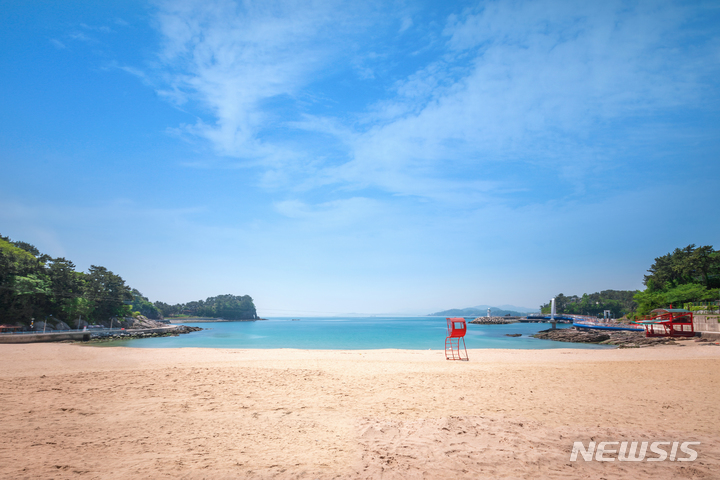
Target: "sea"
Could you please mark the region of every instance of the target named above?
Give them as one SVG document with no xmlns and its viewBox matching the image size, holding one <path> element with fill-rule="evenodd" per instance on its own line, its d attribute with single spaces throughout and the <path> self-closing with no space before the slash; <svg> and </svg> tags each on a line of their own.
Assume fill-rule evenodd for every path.
<svg viewBox="0 0 720 480">
<path fill-rule="evenodd" d="M 184 323 L 189 326 L 202 327 L 202 331 L 174 336 L 112 341 L 102 345 L 138 348 L 184 348 L 271 349 L 288 348 L 317 350 L 367 350 L 374 349 L 443 350 L 447 334 L 446 319 L 441 317 L 302 317 L 295 320 L 291 318 L 271 318 L 259 321 L 239 322 Z M 542 349 L 563 348 L 592 349 L 615 348 L 611 346 L 562 342 L 536 339 L 530 336 L 541 330 L 551 328 L 549 323 L 517 323 L 501 325 L 481 325 L 468 323 L 465 341 L 467 349 Z M 557 328 L 566 328 L 570 325 L 558 324 Z M 511 338 L 509 334 L 522 334 Z"/>
</svg>

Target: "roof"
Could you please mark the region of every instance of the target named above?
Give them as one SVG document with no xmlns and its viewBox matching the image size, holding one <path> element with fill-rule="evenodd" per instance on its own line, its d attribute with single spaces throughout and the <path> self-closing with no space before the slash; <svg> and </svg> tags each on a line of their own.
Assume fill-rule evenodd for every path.
<svg viewBox="0 0 720 480">
<path fill-rule="evenodd" d="M 663 312 L 676 313 L 692 313 L 688 310 L 682 309 L 671 309 L 659 308 L 651 311 L 651 313 Z"/>
</svg>

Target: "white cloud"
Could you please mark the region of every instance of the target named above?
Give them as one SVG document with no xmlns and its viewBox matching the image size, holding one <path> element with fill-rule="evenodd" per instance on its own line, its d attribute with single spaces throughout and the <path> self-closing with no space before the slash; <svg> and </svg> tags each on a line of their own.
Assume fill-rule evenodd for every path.
<svg viewBox="0 0 720 480">
<path fill-rule="evenodd" d="M 157 17 L 165 41 L 161 59 L 174 71 L 170 78 L 170 92 L 183 92 L 199 101 L 213 117 L 213 123 L 199 122 L 188 131 L 212 142 L 220 154 L 255 160 L 269 154 L 258 135 L 261 130 L 276 119 L 264 109 L 264 102 L 276 98 L 295 96 L 336 53 L 338 46 L 329 41 L 335 34 L 335 29 L 345 27 L 347 15 L 338 4 L 331 2 L 269 2 L 237 4 L 229 1 L 164 3 Z"/>
<path fill-rule="evenodd" d="M 680 32 L 689 15 L 685 8 L 669 4 L 637 7 L 629 10 L 620 5 L 543 2 L 489 2 L 480 12 L 451 17 L 444 32 L 448 37 L 449 53 L 397 84 L 398 99 L 381 101 L 364 120 L 370 124 L 374 114 L 377 126 L 355 136 L 351 148 L 353 160 L 335 171 L 340 181 L 373 183 L 394 192 L 416 195 L 467 186 L 461 172 L 471 169 L 471 177 L 482 178 L 484 168 L 498 162 L 518 161 L 544 164 L 576 182 L 608 160 L 607 143 L 626 142 L 630 150 L 634 141 L 620 125 L 628 119 L 640 125 L 679 106 L 699 106 L 706 86 L 702 79 L 718 69 L 717 61 L 700 68 L 698 59 L 708 57 L 708 46 L 685 47 Z M 456 170 L 455 181 L 446 180 Z"/>
<path fill-rule="evenodd" d="M 74 40 L 77 40 L 87 42 L 91 42 L 94 40 L 81 32 L 72 32 L 68 34 L 68 37 Z"/>
<path fill-rule="evenodd" d="M 574 2 L 488 2 L 450 16 L 441 31 L 447 44 L 423 65 L 390 81 L 386 97 L 367 99 L 358 114 L 319 112 L 298 98 L 316 98 L 316 81 L 338 70 L 338 65 L 360 74 L 361 80 L 342 77 L 351 93 L 355 81 L 378 80 L 377 66 L 401 62 L 392 46 L 377 54 L 373 38 L 384 33 L 372 25 L 378 10 L 347 11 L 346 5 L 330 2 L 233 3 L 229 1 L 163 3 L 157 15 L 164 40 L 162 55 L 169 86 L 158 93 L 180 102 L 196 100 L 205 110 L 195 124 L 181 127 L 181 132 L 210 141 L 220 155 L 262 167 L 261 181 L 264 186 L 305 190 L 334 184 L 344 189 L 378 188 L 393 194 L 419 196 L 441 201 L 474 204 L 493 201 L 493 193 L 506 192 L 519 176 L 497 175 L 496 165 L 540 165 L 553 171 L 577 193 L 584 192 L 584 178 L 612 168 L 614 158 L 607 146 L 622 143 L 628 152 L 635 147 L 625 122 L 633 122 L 635 135 L 641 135 L 652 117 L 692 104 L 700 108 L 707 80 L 718 70 L 717 55 L 712 56 L 712 35 L 687 29 L 688 20 L 699 12 L 671 2 L 627 6 L 623 3 L 581 4 Z M 403 32 L 421 20 L 421 16 L 392 11 Z M 347 102 L 347 91 L 335 101 Z M 352 46 L 367 41 L 367 48 Z"/>
<path fill-rule="evenodd" d="M 288 200 L 275 203 L 275 209 L 284 216 L 294 219 L 301 220 L 313 228 L 317 227 L 334 229 L 344 225 L 350 225 L 374 220 L 383 213 L 381 203 L 373 199 L 358 197 L 353 197 L 347 199 L 335 200 L 312 205 L 296 200 Z"/>
</svg>

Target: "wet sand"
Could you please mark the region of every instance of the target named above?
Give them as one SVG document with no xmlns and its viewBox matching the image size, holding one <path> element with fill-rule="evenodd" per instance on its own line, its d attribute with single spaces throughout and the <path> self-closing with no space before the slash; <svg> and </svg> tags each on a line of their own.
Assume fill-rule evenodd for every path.
<svg viewBox="0 0 720 480">
<path fill-rule="evenodd" d="M 447 362 L 442 351 L 377 350 L 345 351 L 180 349 L 138 349 L 59 344 L 0 345 L 0 391 L 3 416 L 0 428 L 0 478 L 81 478 L 116 479 L 139 478 L 357 478 L 361 479 L 452 478 L 720 478 L 720 347 L 682 342 L 686 345 L 616 350 L 470 350 L 470 362 Z M 697 461 L 625 462 L 569 461 L 573 442 L 630 441 L 699 441 Z"/>
</svg>

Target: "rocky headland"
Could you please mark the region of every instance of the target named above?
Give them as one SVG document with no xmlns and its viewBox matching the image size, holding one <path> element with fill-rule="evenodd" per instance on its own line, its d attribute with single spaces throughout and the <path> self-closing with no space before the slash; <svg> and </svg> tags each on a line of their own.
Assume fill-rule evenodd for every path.
<svg viewBox="0 0 720 480">
<path fill-rule="evenodd" d="M 573 328 L 553 329 L 543 330 L 534 335 L 534 338 L 551 340 L 564 342 L 583 343 L 588 343 L 608 345 L 613 345 L 623 348 L 637 348 L 648 347 L 658 345 L 681 345 L 687 341 L 708 341 L 702 339 L 691 337 L 672 338 L 668 337 L 645 337 L 644 332 L 622 331 L 608 331 L 583 329 Z"/>
<path fill-rule="evenodd" d="M 185 334 L 203 330 L 202 328 L 183 325 L 169 326 L 161 323 L 162 327 L 134 329 L 118 330 L 100 330 L 92 331 L 90 339 L 85 342 L 96 343 L 107 342 L 119 340 L 159 337 L 177 336 L 181 334 Z"/>
</svg>

